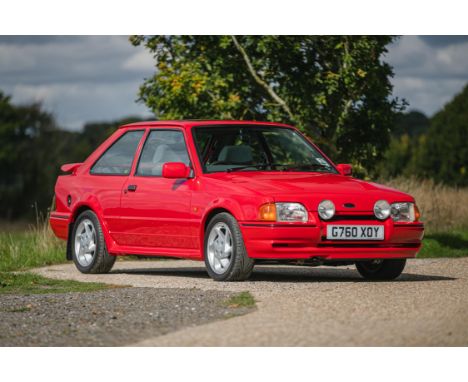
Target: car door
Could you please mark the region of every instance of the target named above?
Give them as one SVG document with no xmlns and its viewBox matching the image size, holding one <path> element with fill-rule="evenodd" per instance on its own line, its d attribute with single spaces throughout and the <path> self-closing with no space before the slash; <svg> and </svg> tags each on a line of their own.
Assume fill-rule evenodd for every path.
<svg viewBox="0 0 468 382">
<path fill-rule="evenodd" d="M 122 188 L 126 182 L 131 170 L 137 148 L 144 134 L 145 130 L 129 130 L 116 139 L 104 152 L 91 167 L 88 175 L 83 181 L 83 188 L 86 192 L 91 193 L 97 200 L 101 210 L 100 213 L 104 223 L 112 238 L 115 240 L 114 234 L 119 225 Z"/>
<path fill-rule="evenodd" d="M 170 179 L 162 177 L 162 167 L 165 162 L 181 162 L 190 166 L 190 161 L 183 130 L 174 128 L 172 129 L 154 129 L 149 131 L 133 175 L 129 176 L 123 190 L 121 201 L 121 219 L 122 229 L 118 236 L 118 243 L 123 245 L 132 246 L 158 248 L 198 248 L 198 235 L 190 210 L 193 183 L 193 179 Z"/>
</svg>

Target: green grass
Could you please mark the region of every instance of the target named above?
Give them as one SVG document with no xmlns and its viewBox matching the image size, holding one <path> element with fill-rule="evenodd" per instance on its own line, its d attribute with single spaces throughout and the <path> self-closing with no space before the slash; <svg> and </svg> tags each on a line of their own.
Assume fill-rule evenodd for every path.
<svg viewBox="0 0 468 382">
<path fill-rule="evenodd" d="M 241 307 L 251 307 L 255 306 L 255 299 L 249 292 L 245 291 L 233 296 L 224 302 L 224 304 L 228 307 L 240 308 Z"/>
<path fill-rule="evenodd" d="M 15 230 L 10 232 L 0 232 L 0 294 L 10 293 L 27 294 L 61 293 L 70 292 L 86 292 L 116 287 L 100 283 L 85 283 L 68 280 L 59 280 L 49 279 L 32 273 L 22 272 L 28 269 L 66 262 L 65 255 L 65 242 L 55 238 L 49 227 L 45 225 L 29 229 L 23 232 Z"/>
<path fill-rule="evenodd" d="M 59 280 L 49 279 L 33 273 L 23 273 L 1 272 L 0 275 L 0 294 L 35 294 L 56 293 L 79 292 L 87 292 L 111 288 L 115 288 L 117 286 L 100 283 L 85 283 L 69 280 Z"/>
<path fill-rule="evenodd" d="M 39 229 L 30 229 L 24 232 L 0 232 L 0 272 L 17 271 L 25 270 L 30 268 L 43 266 L 65 262 L 65 242 L 53 237 L 51 232 L 44 227 Z"/>
<path fill-rule="evenodd" d="M 431 258 L 450 257 L 454 258 L 459 257 L 464 257 L 468 256 L 468 230 L 455 230 L 452 232 L 443 232 L 433 233 L 426 235 L 423 241 L 423 247 L 418 256 L 418 258 Z"/>
</svg>

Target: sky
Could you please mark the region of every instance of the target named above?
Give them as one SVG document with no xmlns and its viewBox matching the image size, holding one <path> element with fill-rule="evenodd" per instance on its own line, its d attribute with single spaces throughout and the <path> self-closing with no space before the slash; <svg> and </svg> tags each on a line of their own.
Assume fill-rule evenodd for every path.
<svg viewBox="0 0 468 382">
<path fill-rule="evenodd" d="M 138 89 L 142 82 L 153 74 L 155 62 L 151 54 L 142 47 L 133 47 L 126 36 L 0 36 L 0 90 L 11 97 L 15 104 L 41 102 L 46 110 L 52 112 L 61 127 L 78 131 L 86 122 L 109 121 L 132 115 L 148 117 L 152 115 L 143 104 L 137 103 Z M 393 66 L 395 75 L 392 81 L 394 85 L 394 96 L 408 100 L 410 110 L 419 110 L 430 116 L 439 110 L 468 83 L 468 36 L 403 36 L 390 46 L 387 53 L 383 59 Z"/>
<path fill-rule="evenodd" d="M 406 99 L 409 103 L 409 109 L 421 111 L 430 116 L 437 112 L 457 94 L 461 91 L 468 82 L 468 36 L 404 36 L 388 47 L 389 51 L 384 59 L 393 66 L 395 76 L 392 80 L 394 87 L 394 95 Z"/>
</svg>

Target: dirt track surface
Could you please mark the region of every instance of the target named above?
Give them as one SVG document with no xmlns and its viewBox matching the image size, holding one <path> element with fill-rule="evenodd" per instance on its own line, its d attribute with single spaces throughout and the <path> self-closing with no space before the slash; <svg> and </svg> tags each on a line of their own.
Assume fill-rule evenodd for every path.
<svg viewBox="0 0 468 382">
<path fill-rule="evenodd" d="M 258 309 L 247 315 L 186 328 L 164 335 L 149 338 L 129 344 L 139 346 L 468 346 L 468 258 L 458 259 L 425 259 L 409 261 L 403 275 L 394 282 L 369 282 L 361 279 L 354 267 L 338 268 L 317 268 L 277 266 L 257 266 L 249 282 L 219 283 L 208 278 L 202 263 L 186 261 L 128 261 L 117 262 L 113 272 L 107 275 L 82 275 L 70 264 L 42 268 L 36 272 L 48 277 L 131 285 L 138 287 L 167 288 L 194 288 L 229 292 L 250 291 L 257 301 Z"/>
</svg>

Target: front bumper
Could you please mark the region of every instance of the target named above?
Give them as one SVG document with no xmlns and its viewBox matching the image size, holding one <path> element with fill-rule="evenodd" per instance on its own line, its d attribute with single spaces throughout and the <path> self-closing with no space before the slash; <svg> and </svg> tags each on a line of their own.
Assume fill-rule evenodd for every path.
<svg viewBox="0 0 468 382">
<path fill-rule="evenodd" d="M 288 260 L 299 259 L 320 258 L 324 260 L 358 260 L 363 259 L 414 258 L 420 249 L 424 231 L 424 226 L 421 222 L 409 223 L 394 223 L 390 218 L 384 222 L 374 220 L 372 221 L 350 220 L 330 223 L 320 222 L 316 225 L 308 224 L 290 224 L 251 222 L 241 222 L 240 225 L 248 255 L 252 258 L 261 259 Z M 326 228 L 328 224 L 373 225 L 385 225 L 385 238 L 381 241 L 334 241 L 326 240 Z"/>
</svg>

